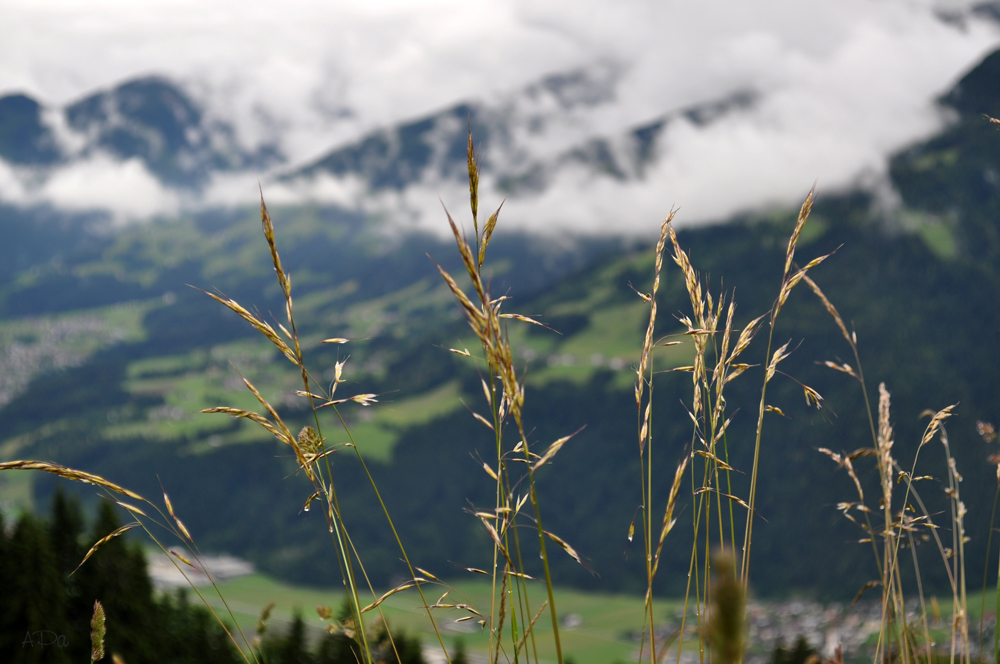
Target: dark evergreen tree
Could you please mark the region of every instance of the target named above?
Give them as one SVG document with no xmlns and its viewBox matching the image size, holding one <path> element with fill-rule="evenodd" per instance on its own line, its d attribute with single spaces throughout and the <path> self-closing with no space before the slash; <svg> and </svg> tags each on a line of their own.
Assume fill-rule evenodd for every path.
<svg viewBox="0 0 1000 664">
<path fill-rule="evenodd" d="M 6 585 L 8 581 L 7 566 L 9 541 L 4 514 L 0 509 L 0 596 L 7 596 L 9 589 Z M 3 630 L 3 611 L 0 607 L 0 630 Z"/>
<path fill-rule="evenodd" d="M 422 647 L 419 638 L 411 637 L 402 630 L 395 630 L 390 634 L 388 627 L 385 623 L 379 622 L 375 629 L 375 637 L 372 644 L 375 661 L 385 664 L 425 664 L 422 653 Z"/>
<path fill-rule="evenodd" d="M 355 655 L 357 651 L 355 643 L 351 638 L 339 632 L 334 634 L 326 634 L 319 642 L 315 658 L 316 664 L 353 664 L 357 661 Z"/>
<path fill-rule="evenodd" d="M 160 663 L 175 664 L 236 664 L 242 660 L 223 628 L 205 607 L 189 605 L 185 596 L 155 598 L 142 550 L 117 537 L 104 545 L 71 576 L 91 545 L 119 527 L 112 504 L 103 502 L 90 536 L 81 541 L 85 525 L 78 502 L 58 493 L 53 498 L 51 522 L 47 523 L 27 514 L 21 517 L 13 533 L 8 532 L 0 512 L 0 661 L 4 664 L 59 664 L 90 660 L 90 624 L 95 598 L 103 603 L 107 617 L 106 653 L 120 654 L 128 664 Z"/>
<path fill-rule="evenodd" d="M 95 600 L 100 600 L 105 608 L 107 629 L 106 652 L 118 654 L 130 664 L 146 664 L 160 661 L 154 636 L 158 631 L 156 620 L 156 605 L 144 555 L 141 549 L 119 536 L 104 544 L 76 573 L 82 604 L 87 607 L 87 622 Z M 88 548 L 121 526 L 112 503 L 101 500 L 96 521 L 86 544 Z"/>
<path fill-rule="evenodd" d="M 12 554 L 10 550 L 10 536 L 7 530 L 7 525 L 2 511 L 0 511 L 0 597 L 14 599 L 15 591 L 12 575 L 8 571 L 12 565 Z M 13 634 L 11 623 L 12 617 L 12 612 L 8 611 L 4 601 L 0 606 L 0 656 L 9 652 L 5 638 Z"/>
<path fill-rule="evenodd" d="M 816 651 L 801 634 L 796 640 L 794 647 L 790 650 L 784 648 L 783 644 L 779 643 L 772 655 L 771 664 L 805 664 L 812 657 L 816 655 Z"/>
<path fill-rule="evenodd" d="M 285 633 L 271 643 L 265 650 L 269 664 L 313 664 L 314 660 L 308 649 L 305 632 L 305 626 L 300 612 L 296 609 L 290 627 Z"/>
<path fill-rule="evenodd" d="M 51 515 L 48 529 L 50 542 L 58 564 L 65 576 L 69 576 L 78 566 L 87 552 L 82 543 L 82 539 L 85 528 L 85 521 L 78 500 L 69 497 L 58 487 L 52 498 Z"/>
<path fill-rule="evenodd" d="M 45 526 L 26 512 L 20 519 L 7 545 L 7 558 L 4 586 L 4 600 L 0 605 L 3 617 L 0 621 L 0 660 L 14 664 L 61 664 L 69 661 L 65 647 L 67 636 L 65 585 L 59 572 L 55 556 L 49 543 Z"/>
<path fill-rule="evenodd" d="M 395 643 L 395 650 L 399 658 L 398 660 L 399 664 L 426 664 L 423 657 L 421 640 L 418 637 L 409 635 L 402 631 L 400 631 L 392 636 Z M 390 658 L 388 662 L 393 662 L 394 658 Z"/>
<path fill-rule="evenodd" d="M 51 516 L 48 527 L 49 539 L 60 575 L 64 583 L 66 594 L 67 637 L 68 643 L 67 652 L 73 661 L 87 661 L 90 650 L 90 620 L 94 603 L 83 597 L 78 582 L 80 578 L 72 573 L 79 566 L 87 551 L 84 547 L 82 541 L 85 525 L 83 514 L 77 499 L 69 497 L 58 487 L 52 499 Z"/>
<path fill-rule="evenodd" d="M 354 664 L 364 660 L 360 647 L 354 639 L 348 636 L 341 631 L 334 633 L 326 633 L 317 646 L 316 659 L 317 664 Z M 337 619 L 341 625 L 348 623 L 353 624 L 351 604 L 346 595 L 336 615 Z"/>
<path fill-rule="evenodd" d="M 464 643 L 464 642 L 461 638 L 457 638 L 454 643 L 453 652 L 451 656 L 451 664 L 468 664 L 468 658 Z"/>
<path fill-rule="evenodd" d="M 158 604 L 159 650 L 160 661 L 176 664 L 236 664 L 243 661 L 234 648 L 231 641 L 223 628 L 206 608 L 189 604 L 187 594 L 184 589 L 178 589 L 173 596 L 165 595 Z"/>
</svg>

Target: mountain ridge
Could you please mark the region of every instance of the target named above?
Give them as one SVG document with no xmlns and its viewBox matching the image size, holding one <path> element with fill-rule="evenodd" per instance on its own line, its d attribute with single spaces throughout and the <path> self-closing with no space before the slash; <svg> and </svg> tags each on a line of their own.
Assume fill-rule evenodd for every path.
<svg viewBox="0 0 1000 664">
<path fill-rule="evenodd" d="M 597 63 L 590 67 L 547 76 L 534 83 L 488 100 L 464 101 L 427 115 L 370 131 L 335 146 L 303 165 L 291 161 L 274 140 L 250 149 L 242 146 L 233 126 L 212 116 L 179 84 L 157 75 L 139 77 L 89 94 L 62 107 L 49 107 L 19 92 L 0 97 L 0 160 L 9 163 L 27 191 L 32 191 L 60 170 L 104 156 L 117 164 L 137 160 L 160 185 L 190 202 L 200 201 L 215 179 L 233 173 L 263 173 L 264 180 L 309 189 L 317 178 L 360 181 L 363 195 L 450 183 L 459 184 L 465 170 L 465 143 L 470 125 L 481 148 L 484 182 L 494 182 L 498 193 L 510 196 L 531 196 L 545 190 L 555 176 L 579 168 L 593 177 L 622 181 L 641 179 L 663 150 L 661 138 L 668 125 L 681 121 L 704 127 L 727 115 L 751 109 L 760 96 L 752 90 L 738 89 L 721 97 L 657 113 L 610 133 L 595 126 L 591 114 L 604 112 L 613 104 L 622 69 L 610 63 Z"/>
</svg>

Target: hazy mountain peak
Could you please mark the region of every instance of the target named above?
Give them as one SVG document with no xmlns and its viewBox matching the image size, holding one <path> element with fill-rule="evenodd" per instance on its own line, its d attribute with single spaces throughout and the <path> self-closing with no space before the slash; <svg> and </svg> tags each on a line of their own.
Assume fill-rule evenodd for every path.
<svg viewBox="0 0 1000 664">
<path fill-rule="evenodd" d="M 69 106 L 65 111 L 69 127 L 87 137 L 84 155 L 101 149 L 123 160 L 134 158 L 142 160 L 151 171 L 164 181 L 173 185 L 196 186 L 204 182 L 212 171 L 263 165 L 277 156 L 272 153 L 247 154 L 241 151 L 235 139 L 232 127 L 219 121 L 208 121 L 202 109 L 183 89 L 164 77 L 150 76 L 126 82 L 112 89 L 95 93 Z"/>
<path fill-rule="evenodd" d="M 4 199 L 29 204 L 56 198 L 69 208 L 84 209 L 107 208 L 99 203 L 110 195 L 121 205 L 130 196 L 140 199 L 132 214 L 141 216 L 176 208 L 180 190 L 199 191 L 210 185 L 214 174 L 269 166 L 279 160 L 280 154 L 272 144 L 250 151 L 241 147 L 232 125 L 212 117 L 183 87 L 163 76 L 144 76 L 93 93 L 64 107 L 49 107 L 22 93 L 0 97 L 0 174 L 4 175 Z"/>
<path fill-rule="evenodd" d="M 463 102 L 427 116 L 376 130 L 336 149 L 311 164 L 281 176 L 283 182 L 329 177 L 359 181 L 368 193 L 447 183 L 464 186 L 468 132 L 471 127 L 482 171 L 500 193 L 513 196 L 529 196 L 543 192 L 564 170 L 581 170 L 589 177 L 621 181 L 642 179 L 647 165 L 664 155 L 660 136 L 668 125 L 681 120 L 702 128 L 727 116 L 751 109 L 760 95 L 750 90 L 737 90 L 723 97 L 666 111 L 638 125 L 621 124 L 609 133 L 605 116 L 614 103 L 616 87 L 621 78 L 622 67 L 602 62 L 592 66 L 549 75 L 523 88 L 485 100 Z"/>
<path fill-rule="evenodd" d="M 965 115 L 981 115 L 1000 116 L 1000 49 L 987 56 L 984 60 L 965 75 L 960 80 L 951 91 L 941 98 L 941 102 Z"/>
<path fill-rule="evenodd" d="M 582 68 L 546 76 L 539 82 L 528 86 L 525 91 L 528 97 L 536 99 L 544 95 L 551 95 L 565 109 L 581 106 L 594 106 L 614 100 L 616 84 L 620 74 L 621 68 L 610 62 L 603 62 L 589 68 Z"/>
<path fill-rule="evenodd" d="M 12 94 L 0 98 L 0 157 L 7 161 L 17 164 L 50 164 L 59 159 L 60 153 L 51 130 L 42 121 L 43 107 L 35 100 L 23 94 Z"/>
</svg>

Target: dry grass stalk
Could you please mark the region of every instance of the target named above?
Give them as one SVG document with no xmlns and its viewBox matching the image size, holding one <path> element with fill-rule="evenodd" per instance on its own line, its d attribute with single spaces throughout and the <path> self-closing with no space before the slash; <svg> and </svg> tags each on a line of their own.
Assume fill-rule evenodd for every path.
<svg viewBox="0 0 1000 664">
<path fill-rule="evenodd" d="M 880 575 L 882 617 L 875 659 L 894 653 L 904 662 L 914 662 L 922 657 L 929 662 L 933 656 L 929 623 L 916 550 L 914 534 L 926 529 L 937 546 L 952 589 L 953 618 L 949 657 L 953 663 L 959 648 L 966 664 L 970 659 L 964 553 L 966 508 L 959 497 L 958 486 L 961 480 L 947 442 L 944 423 L 953 413 L 954 405 L 929 414 L 931 418 L 919 443 L 909 471 L 903 470 L 893 456 L 894 434 L 891 422 L 891 397 L 883 382 L 879 387 L 877 424 L 871 413 L 857 346 L 856 334 L 848 332 L 839 313 L 815 282 L 805 276 L 806 281 L 834 320 L 853 352 L 857 369 L 843 363 L 825 362 L 826 366 L 852 377 L 862 386 L 872 433 L 873 449 L 859 450 L 850 455 L 840 455 L 823 448 L 819 449 L 848 471 L 859 497 L 858 503 L 842 503 L 838 507 L 847 518 L 861 526 L 868 535 L 862 542 L 871 542 Z M 952 547 L 945 547 L 938 534 L 938 529 L 913 483 L 930 477 L 916 475 L 916 466 L 921 450 L 938 434 L 945 448 L 949 485 L 945 491 L 951 501 Z M 881 554 L 876 546 L 877 533 L 868 519 L 871 510 L 865 504 L 864 492 L 851 462 L 859 456 L 875 457 L 881 491 L 880 504 L 884 518 L 880 536 L 883 544 Z M 907 619 L 905 598 L 898 558 L 899 548 L 909 544 L 917 578 L 922 634 Z M 897 512 L 893 512 L 894 486 L 905 481 L 905 491 Z M 853 508 L 863 513 L 865 522 L 860 524 L 848 511 Z M 910 502 L 911 497 L 916 504 L 916 509 Z M 936 609 L 936 599 L 931 604 Z"/>
<path fill-rule="evenodd" d="M 148 502 L 143 497 L 120 486 L 90 473 L 68 468 L 54 463 L 30 460 L 19 460 L 0 463 L 0 471 L 7 470 L 39 470 L 50 473 L 69 480 L 94 485 L 129 497 L 144 502 Z"/>
<path fill-rule="evenodd" d="M 767 385 L 773 377 L 779 362 L 786 357 L 787 343 L 772 355 L 771 351 L 773 342 L 774 332 L 778 316 L 792 290 L 799 282 L 808 277 L 808 272 L 827 258 L 829 254 L 812 260 L 801 269 L 793 273 L 791 272 L 798 241 L 811 212 L 815 195 L 815 186 L 809 193 L 800 209 L 794 228 L 786 249 L 786 257 L 779 296 L 772 309 L 770 316 L 770 326 L 766 356 L 771 356 L 762 387 L 759 405 L 750 490 L 748 503 L 749 507 L 744 535 L 741 577 L 745 589 L 748 581 L 757 488 L 759 463 L 763 424 L 767 406 L 766 401 Z"/>
<path fill-rule="evenodd" d="M 74 570 L 70 574 L 71 577 L 90 557 L 111 540 L 140 525 L 138 522 L 130 523 L 118 528 L 111 533 L 100 539 L 90 548 L 82 560 Z"/>
<path fill-rule="evenodd" d="M 780 288 L 771 311 L 750 321 L 737 334 L 734 325 L 736 306 L 733 298 L 723 291 L 716 299 L 708 286 L 703 284 L 688 255 L 682 248 L 672 227 L 666 229 L 673 246 L 673 258 L 684 276 L 684 284 L 692 307 L 690 315 L 678 317 L 694 347 L 694 360 L 692 366 L 673 369 L 691 373 L 693 391 L 689 415 L 693 422 L 691 459 L 699 459 L 700 467 L 692 464 L 693 523 L 695 542 L 692 548 L 679 649 L 683 646 L 688 602 L 693 598 L 699 629 L 708 624 L 709 590 L 712 586 L 711 573 L 713 565 L 709 552 L 716 546 L 736 548 L 736 508 L 746 510 L 746 527 L 743 534 L 742 557 L 737 576 L 745 593 L 748 577 L 764 414 L 771 412 L 782 414 L 780 409 L 766 403 L 767 386 L 777 374 L 780 363 L 788 357 L 790 342 L 773 351 L 773 338 L 776 321 L 792 290 L 803 280 L 813 283 L 807 274 L 830 255 L 818 257 L 801 268 L 795 268 L 794 258 L 799 239 L 812 208 L 815 192 L 811 190 L 801 208 L 787 246 Z M 745 499 L 733 494 L 727 435 L 732 416 L 728 415 L 725 387 L 753 366 L 739 360 L 753 341 L 765 316 L 770 320 L 766 365 L 759 406 L 749 495 Z M 645 383 L 640 382 L 636 388 L 641 446 L 648 441 L 650 434 L 647 426 L 649 405 L 640 401 Z M 816 390 L 800 383 L 808 405 L 822 406 L 822 398 Z M 644 499 L 652 479 L 644 477 Z M 651 525 L 645 525 L 646 532 L 651 534 Z"/>
<path fill-rule="evenodd" d="M 639 423 L 638 427 L 641 489 L 642 501 L 641 507 L 647 580 L 644 619 L 644 625 L 649 625 L 650 643 L 650 660 L 652 664 L 658 661 L 654 632 L 654 615 L 652 597 L 652 586 L 656 573 L 663 541 L 673 525 L 672 515 L 680 480 L 687 463 L 686 456 L 679 468 L 675 480 L 675 486 L 669 499 L 659 545 L 655 559 L 652 551 L 653 533 L 652 500 L 652 408 L 653 386 L 652 378 L 654 373 L 652 351 L 655 346 L 654 333 L 657 315 L 657 295 L 660 284 L 664 250 L 668 236 L 676 238 L 671 225 L 676 212 L 672 210 L 661 224 L 660 234 L 655 250 L 653 285 L 650 294 L 637 293 L 650 307 L 650 313 L 636 374 L 635 395 Z M 629 541 L 631 541 L 634 531 L 634 519 L 629 529 Z"/>
<path fill-rule="evenodd" d="M 410 573 L 412 586 L 416 586 L 443 650 L 444 644 L 420 585 L 421 579 L 416 574 L 376 485 L 338 407 L 351 401 L 365 407 L 377 401 L 377 394 L 360 394 L 344 398 L 334 398 L 336 388 L 341 382 L 345 361 L 337 361 L 334 381 L 328 389 L 312 379 L 305 362 L 295 319 L 290 276 L 283 266 L 276 244 L 274 225 L 262 196 L 261 201 L 261 223 L 285 306 L 287 325 L 279 324 L 279 328 L 291 343 L 287 343 L 272 327 L 234 301 L 208 293 L 214 299 L 235 312 L 272 343 L 300 369 L 303 389 L 297 393 L 308 400 L 313 415 L 314 425 L 305 427 L 294 437 L 275 409 L 247 378 L 243 378 L 245 385 L 263 407 L 267 417 L 251 411 L 226 407 L 209 408 L 202 412 L 227 414 L 255 422 L 280 441 L 293 449 L 298 464 L 314 488 L 305 505 L 322 498 L 326 508 L 323 512 L 338 552 L 338 561 L 348 592 L 355 627 L 354 632 L 367 664 L 371 664 L 372 654 L 363 615 L 366 611 L 361 606 L 355 569 L 367 580 L 367 574 L 342 519 L 330 462 L 331 449 L 327 447 L 319 416 L 320 409 L 331 408 L 350 439 L 350 443 L 375 492 L 387 521 Z M 339 337 L 326 339 L 321 343 L 345 344 L 351 340 Z M 368 583 L 374 602 L 368 605 L 367 610 L 378 608 L 381 603 Z"/>
<path fill-rule="evenodd" d="M 545 540 L 549 538 L 581 564 L 583 559 L 564 539 L 544 530 L 535 485 L 534 472 L 550 461 L 574 434 L 556 440 L 541 457 L 531 452 L 522 417 L 526 390 L 517 373 L 510 344 L 502 321 L 506 319 L 542 325 L 539 321 L 517 314 L 503 313 L 501 309 L 506 297 L 493 298 L 484 280 L 482 271 L 488 246 L 497 224 L 500 208 L 490 216 L 481 229 L 478 223 L 478 163 L 470 131 L 467 148 L 470 200 L 475 238 L 473 247 L 446 208 L 445 213 L 475 295 L 467 295 L 450 274 L 438 264 L 438 270 L 460 306 L 470 327 L 480 343 L 489 379 L 483 379 L 484 394 L 492 419 L 473 412 L 473 416 L 492 430 L 496 447 L 496 466 L 484 463 L 483 467 L 495 485 L 495 505 L 492 513 L 476 512 L 494 543 L 492 579 L 491 613 L 487 624 L 491 634 L 491 660 L 497 662 L 502 649 L 500 628 L 509 614 L 513 634 L 512 650 L 519 653 L 518 643 L 530 638 L 536 661 L 534 641 L 534 621 L 526 621 L 531 614 L 524 574 L 518 529 L 514 526 L 522 504 L 530 498 L 544 572 L 557 659 L 561 664 L 562 654 L 557 613 Z M 528 494 L 516 497 L 513 488 L 518 484 L 511 475 L 509 462 L 516 460 L 512 455 L 519 453 L 525 465 Z M 516 429 L 520 441 L 512 450 L 505 449 L 503 433 L 510 422 Z M 508 578 L 516 595 L 517 607 L 507 608 L 507 589 Z M 499 612 L 497 608 L 498 574 L 500 578 Z M 460 355 L 470 356 L 469 351 L 456 351 Z M 500 399 L 493 398 L 499 389 Z"/>
</svg>

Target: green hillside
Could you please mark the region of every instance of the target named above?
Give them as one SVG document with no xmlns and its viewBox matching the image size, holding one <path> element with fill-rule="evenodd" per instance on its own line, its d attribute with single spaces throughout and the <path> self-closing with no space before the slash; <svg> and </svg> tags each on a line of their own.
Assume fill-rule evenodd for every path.
<svg viewBox="0 0 1000 664">
<path fill-rule="evenodd" d="M 207 213 L 114 230 L 96 228 L 86 219 L 57 222 L 41 213 L 0 209 L 0 226 L 18 229 L 11 259 L 0 272 L 0 400 L 0 459 L 41 458 L 94 472 L 155 498 L 161 482 L 201 547 L 246 557 L 267 573 L 292 582 L 331 585 L 339 578 L 322 517 L 301 509 L 310 491 L 286 449 L 247 423 L 197 411 L 212 406 L 254 407 L 240 374 L 260 388 L 295 432 L 309 420 L 294 367 L 233 314 L 190 286 L 221 292 L 277 322 L 284 309 L 255 211 Z M 981 116 L 998 112 L 995 53 L 944 99 L 961 117 L 943 133 L 892 158 L 890 174 L 903 203 L 889 210 L 872 195 L 861 191 L 822 194 L 798 246 L 801 262 L 837 250 L 813 275 L 856 333 L 870 392 L 883 380 L 891 392 L 899 456 L 909 459 L 924 428 L 920 412 L 959 403 L 948 429 L 964 481 L 970 570 L 982 569 L 996 480 L 986 444 L 976 435 L 976 420 L 996 421 L 1000 410 L 1000 260 L 1000 132 Z M 414 561 L 446 578 L 483 563 L 490 549 L 489 537 L 464 508 L 492 504 L 493 485 L 482 469 L 493 437 L 472 415 L 484 398 L 477 365 L 447 349 L 476 349 L 471 334 L 428 255 L 456 274 L 462 271 L 454 243 L 399 232 L 341 209 L 272 209 L 282 261 L 291 274 L 300 329 L 313 370 L 332 382 L 337 361 L 347 359 L 343 391 L 379 393 L 377 405 L 342 410 Z M 504 309 L 535 317 L 563 334 L 511 321 L 509 335 L 527 378 L 526 418 L 532 440 L 544 444 L 587 425 L 538 476 L 547 527 L 571 542 L 596 573 L 561 555 L 553 563 L 559 584 L 629 593 L 646 585 L 640 542 L 629 545 L 626 534 L 640 499 L 633 374 L 641 348 L 647 309 L 635 292 L 651 288 L 653 251 L 614 240 L 582 239 L 561 249 L 540 238 L 503 232 L 502 228 L 490 248 L 491 290 L 511 297 Z M 853 450 L 871 443 L 858 385 L 820 363 L 853 359 L 838 330 L 816 297 L 801 287 L 792 294 L 774 337 L 794 350 L 767 399 L 788 417 L 769 416 L 763 447 L 752 581 L 761 596 L 803 592 L 848 598 L 877 573 L 856 529 L 834 507 L 853 496 L 853 482 L 815 449 Z M 737 329 L 771 309 L 797 210 L 774 210 L 680 233 L 680 242 L 716 291 L 735 292 Z M 357 461 L 339 452 L 332 456 L 348 526 L 374 583 L 384 585 L 406 572 Z M 654 497 L 664 503 L 674 468 L 691 443 L 689 373 L 662 373 L 655 390 Z M 755 344 L 744 361 L 755 366 L 730 387 L 728 442 L 736 495 L 746 495 L 765 348 Z M 682 592 L 690 553 L 690 504 L 681 505 L 679 525 L 665 549 L 658 591 Z M 690 305 L 681 273 L 668 261 L 658 299 L 660 335 L 677 334 Z M 46 505 L 54 480 L 6 472 L 0 475 L 0 506 L 9 509 Z M 689 365 L 693 347 L 689 341 L 656 350 L 657 370 Z M 798 380 L 824 396 L 824 409 L 807 409 Z M 926 453 L 926 475 L 944 473 L 937 448 Z M 944 572 L 925 568 L 924 584 L 941 588 Z M 943 492 L 926 489 L 931 511 L 945 506 Z M 330 420 L 325 424 L 332 444 L 347 441 Z M 329 336 L 355 339 L 343 347 L 318 343 Z M 865 466 L 861 482 L 878 482 Z"/>
</svg>

